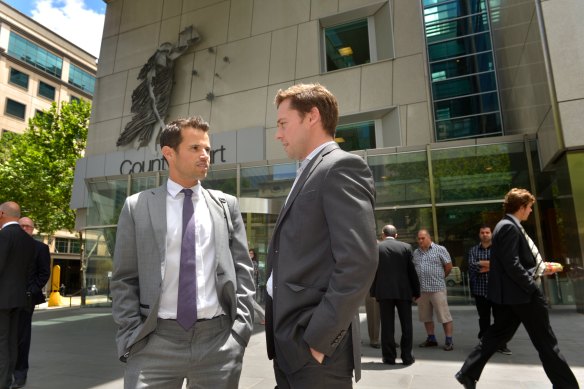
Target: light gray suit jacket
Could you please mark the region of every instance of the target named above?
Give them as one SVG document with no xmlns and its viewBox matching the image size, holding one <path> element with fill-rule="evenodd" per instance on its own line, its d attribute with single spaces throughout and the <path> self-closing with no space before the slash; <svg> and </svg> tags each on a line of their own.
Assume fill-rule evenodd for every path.
<svg viewBox="0 0 584 389">
<path fill-rule="evenodd" d="M 156 328 L 162 281 L 164 276 L 166 261 L 166 198 L 167 192 L 166 184 L 160 187 L 143 191 L 127 198 L 118 221 L 111 286 L 113 319 L 119 327 L 116 338 L 119 358 L 124 361 L 131 352 L 140 348 L 140 344 Z M 253 266 L 249 257 L 244 224 L 235 197 L 215 191 L 211 194 L 203 189 L 203 194 L 212 219 L 217 267 L 216 272 L 217 293 L 223 310 L 230 316 L 232 323 L 232 332 L 245 347 L 250 337 L 253 324 L 253 310 L 252 301 L 255 290 L 252 276 Z M 225 213 L 219 198 L 226 199 L 233 226 L 233 232 L 231 242 Z"/>
<path fill-rule="evenodd" d="M 288 375 L 303 367 L 312 357 L 309 350 L 309 345 L 331 358 L 345 336 L 350 326 L 352 330 L 352 345 L 356 381 L 360 376 L 360 339 L 358 310 L 368 292 L 377 268 L 378 257 L 374 215 L 375 189 L 371 171 L 361 157 L 342 151 L 336 144 L 327 146 L 304 169 L 277 220 L 268 253 L 268 273 L 273 272 L 273 300 L 268 298 L 266 331 L 269 359 L 276 357 L 280 368 Z"/>
</svg>

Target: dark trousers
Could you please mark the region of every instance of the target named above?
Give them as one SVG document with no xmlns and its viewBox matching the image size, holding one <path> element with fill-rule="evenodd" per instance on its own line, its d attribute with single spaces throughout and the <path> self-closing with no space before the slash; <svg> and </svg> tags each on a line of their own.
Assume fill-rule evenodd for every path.
<svg viewBox="0 0 584 389">
<path fill-rule="evenodd" d="M 500 305 L 501 310 L 494 323 L 485 333 L 480 344 L 472 351 L 465 361 L 460 371 L 465 375 L 473 379 L 478 380 L 486 364 L 490 358 L 497 350 L 501 344 L 506 344 L 514 335 L 519 325 L 523 324 L 533 344 L 537 350 L 544 369 L 555 389 L 574 389 L 579 387 L 576 379 L 559 349 L 557 341 L 550 324 L 547 308 L 542 294 L 538 291 L 532 295 L 532 299 L 528 304 Z"/>
<path fill-rule="evenodd" d="M 396 358 L 396 345 L 394 336 L 395 328 L 395 309 L 397 308 L 402 333 L 400 343 L 401 355 L 402 361 L 408 362 L 413 360 L 412 349 L 413 338 L 412 315 L 412 303 L 410 300 L 388 299 L 383 299 L 379 301 L 381 322 L 381 346 L 383 358 L 394 362 Z"/>
<path fill-rule="evenodd" d="M 18 324 L 20 308 L 14 308 L 10 309 L 0 309 L 0 389 L 5 389 L 9 388 L 12 382 L 12 374 L 16 362 L 17 346 L 17 338 Z"/>
<path fill-rule="evenodd" d="M 500 306 L 491 302 L 491 301 L 486 298 L 482 296 L 474 296 L 476 308 L 479 316 L 479 330 L 478 337 L 480 340 L 487 331 L 491 325 L 491 312 L 495 321 L 496 321 L 501 312 Z M 506 343 L 501 345 L 501 349 L 507 347 Z"/>
<path fill-rule="evenodd" d="M 29 366 L 28 359 L 29 361 L 29 354 L 31 342 L 31 326 L 32 318 L 35 306 L 33 305 L 27 309 L 23 309 L 20 311 L 18 327 L 18 346 L 17 359 L 13 375 L 16 380 L 22 379 L 26 380 Z"/>
<path fill-rule="evenodd" d="M 277 358 L 274 358 L 274 371 L 278 389 L 298 389 L 315 388 L 322 389 L 327 388 L 344 389 L 348 389 L 352 388 L 352 373 L 354 366 L 351 329 L 350 327 L 344 338 L 334 352 L 332 356 L 326 356 L 321 365 L 315 359 L 311 357 L 308 363 L 296 372 L 287 375 L 279 366 L 277 362 Z"/>
</svg>

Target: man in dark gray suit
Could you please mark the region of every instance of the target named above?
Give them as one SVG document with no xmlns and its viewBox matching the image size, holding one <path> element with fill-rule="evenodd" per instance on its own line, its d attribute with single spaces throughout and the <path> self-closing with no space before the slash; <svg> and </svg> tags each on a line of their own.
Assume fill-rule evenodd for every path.
<svg viewBox="0 0 584 389">
<path fill-rule="evenodd" d="M 119 327 L 116 339 L 120 360 L 126 361 L 125 388 L 181 388 L 186 378 L 188 388 L 238 388 L 244 350 L 251 335 L 253 319 L 252 301 L 255 290 L 252 276 L 253 266 L 249 256 L 244 225 L 235 197 L 202 188 L 201 181 L 207 176 L 210 160 L 210 145 L 207 122 L 197 116 L 170 122 L 160 135 L 161 151 L 169 167 L 169 179 L 161 187 L 146 190 L 127 198 L 119 218 L 114 258 L 114 267 L 111 287 L 113 317 Z"/>
<path fill-rule="evenodd" d="M 381 345 L 383 362 L 391 365 L 395 364 L 396 354 L 396 345 L 394 337 L 395 309 L 397 308 L 401 326 L 401 357 L 403 365 L 411 365 L 415 361 L 412 351 L 413 336 L 412 317 L 412 301 L 420 297 L 420 285 L 418 277 L 413 261 L 411 245 L 397 240 L 397 229 L 392 225 L 385 225 L 382 231 L 384 239 L 379 245 L 379 262 L 375 279 L 371 289 L 371 295 L 379 301 L 381 316 Z"/>
<path fill-rule="evenodd" d="M 266 330 L 268 357 L 273 360 L 278 389 L 297 388 L 351 388 L 354 368 L 356 382 L 360 377 L 360 342 L 358 309 L 369 289 L 377 267 L 377 246 L 374 217 L 374 184 L 371 171 L 361 157 L 343 151 L 333 140 L 338 119 L 338 105 L 335 97 L 320 84 L 294 85 L 277 93 L 276 102 L 278 109 L 276 138 L 281 141 L 289 158 L 302 161 L 295 182 L 276 223 L 268 252 L 268 298 L 266 310 Z"/>
<path fill-rule="evenodd" d="M 554 388 L 569 389 L 580 388 L 575 377 L 559 349 L 558 343 L 549 321 L 549 316 L 543 294 L 540 289 L 541 277 L 544 273 L 545 264 L 536 246 L 521 225 L 531 214 L 535 198 L 530 192 L 524 189 L 513 188 L 506 194 L 503 205 L 506 215 L 496 226 L 493 234 L 488 287 L 488 299 L 499 306 L 499 311 L 493 324 L 482 338 L 478 346 L 470 353 L 461 369 L 454 377 L 467 389 L 474 389 L 485 365 L 501 344 L 506 344 L 514 335 L 520 324 L 524 326 L 533 344 L 537 350 L 544 369 Z"/>
<path fill-rule="evenodd" d="M 35 252 L 34 240 L 17 224 L 20 216 L 20 206 L 16 203 L 11 201 L 0 204 L 0 345 L 0 389 L 8 389 L 12 383 L 12 375 L 17 359 L 18 323 L 20 311 L 26 304 L 26 294 L 29 274 L 33 271 L 33 263 Z"/>
</svg>

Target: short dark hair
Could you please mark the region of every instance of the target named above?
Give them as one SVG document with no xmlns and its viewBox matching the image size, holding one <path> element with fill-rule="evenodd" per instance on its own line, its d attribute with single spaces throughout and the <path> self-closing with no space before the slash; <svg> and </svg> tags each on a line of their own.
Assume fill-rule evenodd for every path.
<svg viewBox="0 0 584 389">
<path fill-rule="evenodd" d="M 487 228 L 492 231 L 492 229 L 489 225 L 485 224 L 481 224 L 479 227 L 479 231 L 483 229 L 487 229 Z"/>
<path fill-rule="evenodd" d="M 209 131 L 209 124 L 199 115 L 187 118 L 182 118 L 169 122 L 162 131 L 160 137 L 160 144 L 161 150 L 165 145 L 176 151 L 179 145 L 182 141 L 182 129 L 185 128 L 190 127 L 201 130 L 205 132 Z"/>
<path fill-rule="evenodd" d="M 523 207 L 534 203 L 536 199 L 530 192 L 525 189 L 517 188 L 513 188 L 506 194 L 504 199 L 503 206 L 505 213 L 509 214 L 513 214 Z"/>
<path fill-rule="evenodd" d="M 334 137 L 338 121 L 338 116 L 339 112 L 337 98 L 327 89 L 318 83 L 312 84 L 300 84 L 294 85 L 285 90 L 279 89 L 274 100 L 277 108 L 285 100 L 289 99 L 291 108 L 298 111 L 302 118 L 312 110 L 313 106 L 317 108 L 320 114 L 323 127 L 328 134 Z"/>
</svg>

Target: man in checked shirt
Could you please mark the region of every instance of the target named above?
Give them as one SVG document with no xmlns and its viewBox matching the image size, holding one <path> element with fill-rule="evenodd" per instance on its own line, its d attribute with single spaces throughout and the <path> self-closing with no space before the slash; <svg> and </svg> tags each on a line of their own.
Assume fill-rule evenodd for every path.
<svg viewBox="0 0 584 389">
<path fill-rule="evenodd" d="M 452 338 L 453 326 L 453 322 L 448 305 L 445 278 L 450 272 L 452 268 L 452 261 L 448 252 L 445 247 L 433 243 L 429 233 L 427 229 L 421 229 L 418 233 L 417 238 L 419 246 L 413 253 L 414 264 L 419 277 L 421 293 L 420 299 L 416 300 L 418 306 L 419 320 L 424 323 L 427 334 L 427 338 L 419 347 L 433 347 L 437 346 L 437 342 L 434 330 L 433 311 L 439 322 L 442 323 L 445 335 L 445 340 L 444 351 L 453 351 L 453 342 Z"/>
<path fill-rule="evenodd" d="M 495 318 L 499 311 L 498 306 L 487 299 L 488 283 L 488 276 L 491 254 L 492 232 L 490 227 L 486 225 L 482 225 L 479 230 L 479 235 L 480 243 L 469 250 L 468 257 L 470 285 L 471 293 L 475 299 L 475 303 L 479 317 L 479 329 L 478 338 L 481 339 L 491 324 L 491 312 Z M 508 349 L 506 343 L 499 347 L 498 352 L 506 355 L 510 355 L 513 353 Z"/>
</svg>

